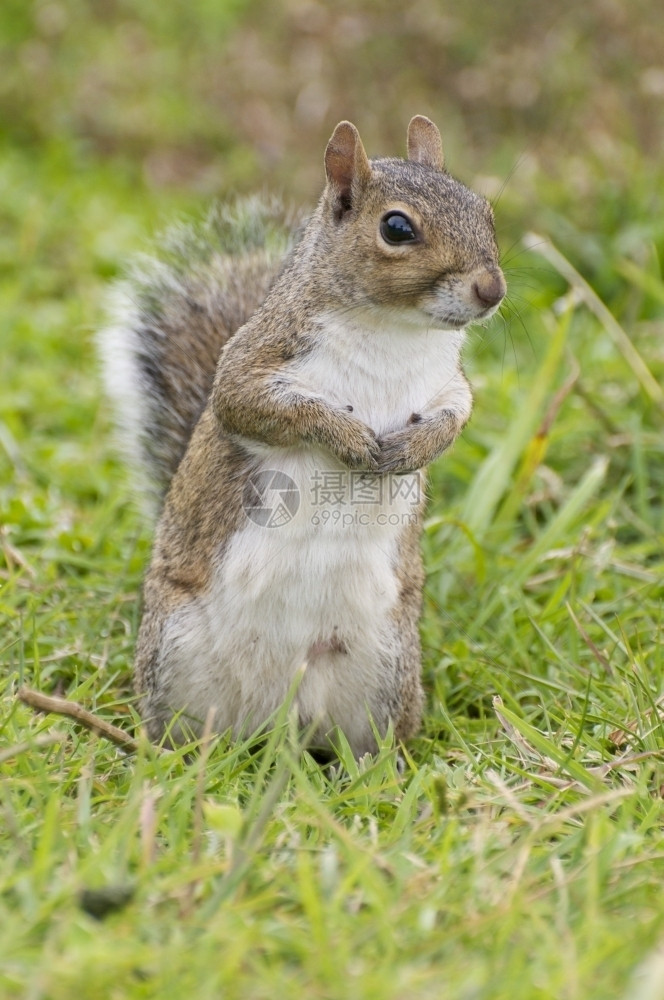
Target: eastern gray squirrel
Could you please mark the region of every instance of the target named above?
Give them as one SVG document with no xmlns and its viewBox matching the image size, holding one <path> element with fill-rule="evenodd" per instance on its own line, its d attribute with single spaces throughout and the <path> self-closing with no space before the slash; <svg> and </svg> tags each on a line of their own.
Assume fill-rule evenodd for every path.
<svg viewBox="0 0 664 1000">
<path fill-rule="evenodd" d="M 356 757 L 373 750 L 391 725 L 399 741 L 414 735 L 420 724 L 423 699 L 418 625 L 424 576 L 419 545 L 424 504 L 424 468 L 454 442 L 471 414 L 472 396 L 459 359 L 466 325 L 492 316 L 505 294 L 490 205 L 445 172 L 439 131 L 429 119 L 416 115 L 407 129 L 408 159 L 368 159 L 355 125 L 339 123 L 325 149 L 326 188 L 299 237 L 273 204 L 220 211 L 207 231 L 218 243 L 194 236 L 159 262 L 140 263 L 116 294 L 116 318 L 100 335 L 106 382 L 135 460 L 165 497 L 143 592 L 143 615 L 136 648 L 135 680 L 149 737 L 177 744 L 201 733 L 207 719 L 216 731 L 248 735 L 264 727 L 296 684 L 294 704 L 312 748 L 334 749 L 337 730 L 342 730 Z"/>
</svg>

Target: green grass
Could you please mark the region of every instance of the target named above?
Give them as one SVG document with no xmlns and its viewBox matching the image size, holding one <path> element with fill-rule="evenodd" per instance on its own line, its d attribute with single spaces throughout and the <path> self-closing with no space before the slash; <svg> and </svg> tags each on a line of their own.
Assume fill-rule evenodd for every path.
<svg viewBox="0 0 664 1000">
<path fill-rule="evenodd" d="M 473 420 L 452 452 L 434 466 L 424 546 L 428 576 L 422 625 L 428 705 L 422 734 L 406 748 L 403 775 L 389 740 L 376 759 L 326 772 L 301 752 L 286 712 L 265 747 L 221 742 L 199 754 L 159 754 L 146 744 L 134 758 L 62 718 L 37 716 L 14 697 L 19 683 L 66 695 L 128 730 L 137 722 L 130 682 L 139 590 L 151 540 L 112 448 L 109 412 L 100 397 L 92 341 L 107 283 L 127 256 L 176 215 L 204 211 L 206 183 L 154 184 L 140 157 L 154 145 L 182 137 L 196 163 L 209 161 L 218 142 L 230 165 L 222 186 L 269 184 L 241 142 L 232 143 L 226 121 L 214 139 L 210 106 L 189 117 L 195 97 L 185 91 L 171 121 L 161 85 L 190 71 L 159 50 L 164 77 L 140 64 L 94 120 L 101 134 L 84 134 L 82 105 L 68 106 L 97 52 L 101 77 L 113 64 L 112 38 L 124 50 L 147 43 L 122 25 L 140 4 L 105 4 L 97 22 L 82 3 L 67 58 L 30 82 L 0 158 L 0 553 L 0 936 L 0 997 L 17 1000 L 321 997 L 330 1000 L 662 1000 L 664 926 L 664 702 L 663 409 L 657 393 L 664 376 L 664 224 L 656 162 L 621 132 L 610 161 L 588 152 L 532 165 L 508 184 L 496 208 L 511 298 L 505 317 L 470 333 L 466 360 L 476 397 Z M 141 17 L 176 56 L 184 8 L 144 4 Z M 83 891 L 125 892 L 125 904 L 97 920 L 80 903 Z M 217 59 L 214 5 L 198 0 L 200 45 L 206 60 Z M 522 248 L 521 235 L 531 227 L 553 240 L 564 259 Z M 409 111 L 436 100 L 424 68 L 410 83 Z M 469 159 L 500 174 L 507 150 L 474 146 Z M 26 4 L 11 4 L 15 45 L 31 41 Z M 304 170 L 291 185 L 307 190 L 322 148 L 297 151 Z M 614 324 L 619 324 L 655 382 L 644 378 Z M 456 44 L 482 41 L 469 19 Z M 38 19 L 43 33 L 57 15 L 52 4 Z M 10 73 L 0 88 L 0 98 L 19 92 Z M 223 8 L 232 21 L 252 4 Z M 392 136 L 387 110 L 376 134 Z M 597 87 L 587 107 L 612 93 Z M 278 179 L 288 190 L 288 156 Z"/>
</svg>

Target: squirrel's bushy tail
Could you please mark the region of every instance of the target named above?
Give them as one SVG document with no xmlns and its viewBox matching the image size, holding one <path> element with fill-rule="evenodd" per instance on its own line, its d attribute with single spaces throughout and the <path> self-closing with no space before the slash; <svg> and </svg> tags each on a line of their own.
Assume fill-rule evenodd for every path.
<svg viewBox="0 0 664 1000">
<path fill-rule="evenodd" d="M 137 475 L 141 487 L 158 503 L 163 497 L 208 398 L 221 348 L 261 305 L 293 240 L 296 220 L 277 202 L 255 198 L 215 207 L 201 226 L 179 225 L 166 232 L 154 256 L 138 256 L 111 294 L 109 323 L 98 336 L 105 387 L 114 405 L 123 450 Z"/>
</svg>

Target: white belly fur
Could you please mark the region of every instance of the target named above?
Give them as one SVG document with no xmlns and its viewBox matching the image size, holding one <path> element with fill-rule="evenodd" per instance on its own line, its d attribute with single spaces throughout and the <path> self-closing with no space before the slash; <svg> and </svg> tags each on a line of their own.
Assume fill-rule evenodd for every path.
<svg viewBox="0 0 664 1000">
<path fill-rule="evenodd" d="M 385 664 L 394 658 L 395 636 L 389 619 L 399 594 L 397 547 L 404 520 L 419 516 L 418 475 L 404 476 L 396 499 L 385 490 L 382 499 L 365 504 L 351 503 L 350 474 L 331 454 L 315 448 L 257 449 L 263 469 L 278 469 L 294 479 L 300 492 L 300 507 L 291 521 L 271 529 L 249 521 L 229 542 L 206 594 L 171 617 L 165 629 L 163 666 L 169 677 L 169 702 L 174 706 L 186 706 L 185 715 L 204 722 L 211 705 L 216 709 L 215 728 L 248 734 L 261 726 L 282 704 L 300 667 L 307 662 L 296 696 L 301 719 L 320 720 L 321 732 L 338 723 L 357 754 L 374 747 L 369 714 L 381 730 L 387 723 Z M 381 433 L 404 426 L 412 411 L 422 411 L 458 371 L 460 332 L 352 329 L 347 323 L 329 338 L 333 349 L 310 355 L 295 373 L 302 386 L 340 404 L 351 403 L 355 414 Z M 336 474 L 336 491 L 323 505 L 313 485 L 315 479 Z M 350 341 L 355 336 L 355 360 L 349 363 Z M 333 651 L 335 640 L 348 651 Z"/>
</svg>

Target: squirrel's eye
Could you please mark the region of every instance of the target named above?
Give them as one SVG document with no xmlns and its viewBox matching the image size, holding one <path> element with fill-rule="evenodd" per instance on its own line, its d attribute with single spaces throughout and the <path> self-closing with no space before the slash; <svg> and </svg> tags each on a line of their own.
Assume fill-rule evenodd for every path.
<svg viewBox="0 0 664 1000">
<path fill-rule="evenodd" d="M 381 221 L 380 226 L 381 235 L 387 243 L 396 244 L 414 240 L 416 236 L 414 228 L 407 216 L 400 212 L 395 211 L 386 214 Z"/>
</svg>

